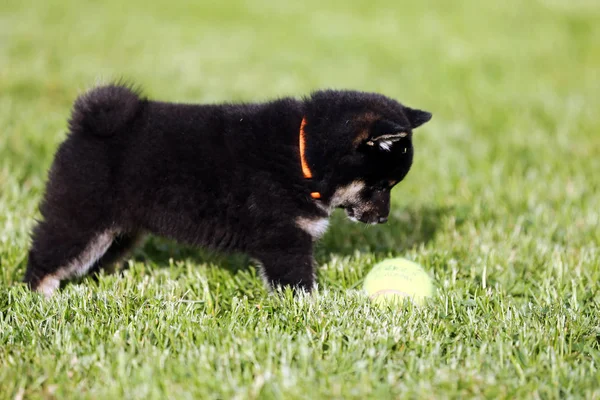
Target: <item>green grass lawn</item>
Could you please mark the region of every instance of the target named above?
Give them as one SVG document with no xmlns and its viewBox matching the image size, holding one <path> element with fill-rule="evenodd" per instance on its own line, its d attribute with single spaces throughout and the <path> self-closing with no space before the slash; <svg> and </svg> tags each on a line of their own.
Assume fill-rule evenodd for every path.
<svg viewBox="0 0 600 400">
<path fill-rule="evenodd" d="M 600 3 L 592 0 L 423 1 L 277 2 L 264 0 L 227 2 L 165 1 L 2 0 L 0 12 L 0 398 L 307 398 L 600 398 L 600 17 Z M 337 212 L 317 251 L 319 290 L 312 298 L 268 295 L 254 266 L 245 257 L 210 254 L 153 237 L 134 254 L 125 273 L 75 282 L 49 301 L 27 291 L 20 282 L 26 264 L 29 236 L 54 150 L 64 137 L 71 104 L 77 95 L 97 82 L 121 77 L 138 82 L 150 97 L 181 102 L 256 101 L 329 87 L 377 91 L 434 113 L 433 121 L 415 133 L 416 160 L 407 178 L 394 191 L 390 223 L 375 227 L 353 224 Z M 419 262 L 435 279 L 439 294 L 425 307 L 384 310 L 373 307 L 359 289 L 371 266 L 387 256 L 403 256 Z"/>
</svg>

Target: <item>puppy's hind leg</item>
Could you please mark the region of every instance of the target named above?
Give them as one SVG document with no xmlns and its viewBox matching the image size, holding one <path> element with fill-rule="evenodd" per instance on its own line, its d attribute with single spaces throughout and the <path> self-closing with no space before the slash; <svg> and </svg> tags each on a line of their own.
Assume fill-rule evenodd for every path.
<svg viewBox="0 0 600 400">
<path fill-rule="evenodd" d="M 32 247 L 29 253 L 29 258 L 24 280 L 31 289 L 41 293 L 48 297 L 52 295 L 59 287 L 61 281 L 77 276 L 85 275 L 94 264 L 109 249 L 115 234 L 112 230 L 78 230 L 43 221 L 34 230 Z"/>
<path fill-rule="evenodd" d="M 143 239 L 144 235 L 139 233 L 120 233 L 114 237 L 113 242 L 105 253 L 96 262 L 91 268 L 89 272 L 90 275 L 96 274 L 103 270 L 107 271 L 109 273 L 115 272 L 114 267 L 130 254 L 133 250 Z"/>
</svg>

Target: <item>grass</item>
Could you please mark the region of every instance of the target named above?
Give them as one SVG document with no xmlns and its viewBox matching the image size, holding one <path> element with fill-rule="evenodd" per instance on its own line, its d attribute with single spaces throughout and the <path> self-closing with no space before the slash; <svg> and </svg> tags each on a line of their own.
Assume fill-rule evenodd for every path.
<svg viewBox="0 0 600 400">
<path fill-rule="evenodd" d="M 63 0 L 50 2 L 5 0 L 0 6 L 0 320 L 0 398 L 472 398 L 600 398 L 600 179 L 600 77 L 600 3 L 590 0 L 552 0 L 487 2 L 434 0 L 400 3 L 396 1 L 271 2 L 115 1 L 102 2 Z M 434 120 L 415 135 L 416 161 L 406 180 L 394 191 L 392 220 L 385 226 L 371 228 L 352 224 L 337 213 L 317 252 L 319 293 L 303 300 L 267 294 L 255 269 L 245 258 L 211 255 L 154 237 L 135 254 L 126 273 L 74 282 L 48 302 L 26 291 L 21 284 L 31 229 L 54 150 L 64 137 L 69 108 L 76 95 L 99 80 L 126 77 L 140 84 L 151 97 L 176 101 L 260 100 L 285 95 L 301 95 L 320 87 L 342 87 L 381 92 L 433 112 Z M 416 260 L 434 277 L 439 293 L 426 307 L 385 310 L 373 308 L 357 288 L 376 261 L 395 254 Z"/>
</svg>

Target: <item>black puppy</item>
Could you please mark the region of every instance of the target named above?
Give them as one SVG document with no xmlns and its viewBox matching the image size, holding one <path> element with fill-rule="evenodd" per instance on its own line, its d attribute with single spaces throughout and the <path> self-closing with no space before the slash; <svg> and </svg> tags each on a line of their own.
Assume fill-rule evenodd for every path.
<svg viewBox="0 0 600 400">
<path fill-rule="evenodd" d="M 56 153 L 40 210 L 43 218 L 34 229 L 25 280 L 31 288 L 49 296 L 59 287 L 60 281 L 87 273 L 116 262 L 126 254 L 143 234 L 150 233 L 213 249 L 244 252 L 261 263 L 264 278 L 272 286 L 281 285 L 310 291 L 314 285 L 313 242 L 325 232 L 331 210 L 342 207 L 351 219 L 373 224 L 385 222 L 389 213 L 391 188 L 404 178 L 411 166 L 413 157 L 412 130 L 431 119 L 431 113 L 406 107 L 382 95 L 352 91 L 319 91 L 301 100 L 286 98 L 259 104 L 189 105 L 150 101 L 126 85 L 113 84 L 91 90 L 77 99 L 69 123 L 70 133 Z"/>
</svg>

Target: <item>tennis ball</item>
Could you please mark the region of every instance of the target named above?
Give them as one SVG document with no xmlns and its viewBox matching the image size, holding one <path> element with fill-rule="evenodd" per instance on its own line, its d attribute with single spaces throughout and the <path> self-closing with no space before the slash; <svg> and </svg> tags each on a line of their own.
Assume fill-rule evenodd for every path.
<svg viewBox="0 0 600 400">
<path fill-rule="evenodd" d="M 378 305 L 382 305 L 400 303 L 409 297 L 415 304 L 420 305 L 424 303 L 426 298 L 432 296 L 434 291 L 434 287 L 431 279 L 421 266 L 413 262 L 403 258 L 394 258 L 392 259 L 387 259 L 375 265 L 365 278 L 364 285 L 364 289 L 374 303 Z"/>
</svg>

